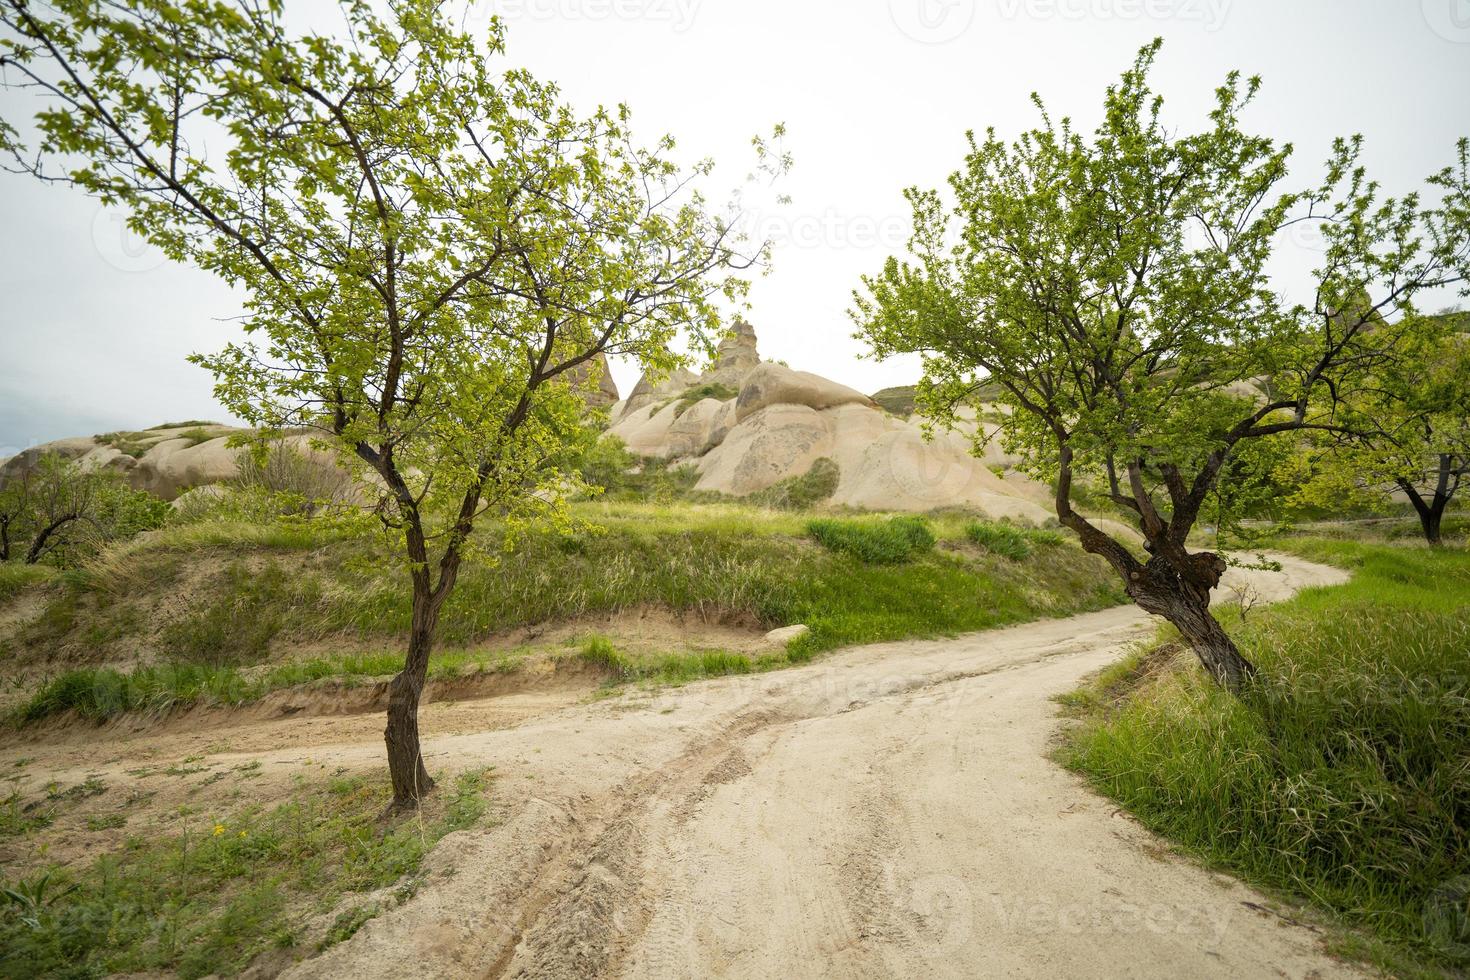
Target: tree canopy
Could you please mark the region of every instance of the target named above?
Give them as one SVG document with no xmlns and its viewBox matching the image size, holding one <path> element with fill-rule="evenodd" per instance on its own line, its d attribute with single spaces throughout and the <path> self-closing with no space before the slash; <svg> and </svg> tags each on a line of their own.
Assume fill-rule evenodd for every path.
<svg viewBox="0 0 1470 980">
<path fill-rule="evenodd" d="M 1325 435 L 1303 448 L 1308 476 L 1297 494 L 1299 502 L 1339 510 L 1345 505 L 1382 506 L 1388 496 L 1401 495 L 1413 508 L 1429 545 L 1442 544 L 1442 518 L 1470 471 L 1470 337 L 1459 330 L 1454 314 L 1421 317 L 1393 360 L 1382 367 L 1346 408 L 1347 435 Z"/>
<path fill-rule="evenodd" d="M 455 27 L 436 0 L 340 1 L 341 24 L 327 32 L 292 30 L 281 0 L 50 0 L 0 0 L 0 65 L 6 85 L 39 97 L 32 140 L 14 123 L 0 125 L 0 145 L 20 172 L 74 185 L 128 211 L 130 227 L 177 261 L 193 263 L 243 290 L 247 340 L 195 359 L 215 373 L 220 401 L 265 431 L 301 425 L 319 433 L 377 487 L 379 518 L 401 541 L 416 604 L 408 667 L 395 685 L 388 742 L 397 797 L 412 802 L 426 786 L 413 717 L 434 627 L 479 515 L 491 509 L 507 529 L 532 518 L 559 520 L 563 476 L 549 465 L 580 426 L 584 407 L 570 382 L 603 354 L 624 354 L 654 372 L 674 366 L 676 335 L 708 347 L 719 331 L 718 301 L 740 301 L 747 285 L 741 274 L 761 260 L 732 233 L 735 215 L 710 208 L 695 186 L 712 171 L 708 160 L 681 168 L 667 137 L 650 148 L 635 142 L 625 107 L 580 115 L 562 102 L 556 87 L 499 66 L 505 37 L 498 21 L 479 39 Z M 755 140 L 760 168 L 779 171 L 785 160 Z"/>
<path fill-rule="evenodd" d="M 1051 116 L 1036 96 L 1041 123 L 1014 140 L 971 134 L 964 166 L 949 179 L 950 202 L 936 190 L 909 189 L 914 218 L 910 261 L 892 259 L 855 294 L 854 322 L 877 356 L 918 352 L 925 367 L 918 400 L 931 418 L 952 423 L 984 383 L 998 386 L 1007 407 L 999 438 L 1054 488 L 1057 517 L 1119 572 L 1135 602 L 1179 625 L 1209 670 L 1225 684 L 1238 684 L 1252 669 L 1208 613 L 1209 594 L 1227 565 L 1220 554 L 1190 551 L 1187 538 L 1227 464 L 1242 445 L 1286 433 L 1343 430 L 1340 406 L 1396 357 L 1406 335 L 1418 327 L 1415 300 L 1427 289 L 1464 286 L 1470 269 L 1470 143 L 1460 141 L 1453 164 L 1427 178 L 1427 195 L 1386 196 L 1360 165 L 1360 138 L 1336 140 L 1321 184 L 1297 191 L 1285 188 L 1292 147 L 1245 130 L 1241 119 L 1261 84 L 1232 72 L 1216 91 L 1214 108 L 1197 132 L 1179 133 L 1166 124 L 1148 74 L 1161 45 L 1156 40 L 1106 93 L 1101 121 L 1090 136 Z M 1324 247 L 1310 297 L 1293 301 L 1279 294 L 1268 276 L 1268 261 L 1290 223 L 1319 223 Z M 1082 479 L 1101 483 L 1109 500 L 1137 523 L 1149 555 L 1142 556 L 1074 508 L 1074 489 Z"/>
</svg>

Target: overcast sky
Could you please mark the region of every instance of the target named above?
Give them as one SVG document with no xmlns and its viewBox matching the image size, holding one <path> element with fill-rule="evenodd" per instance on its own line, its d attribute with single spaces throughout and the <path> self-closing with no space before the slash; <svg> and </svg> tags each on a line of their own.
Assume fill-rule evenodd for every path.
<svg viewBox="0 0 1470 980">
<path fill-rule="evenodd" d="M 1196 127 L 1226 70 L 1262 74 L 1266 87 L 1246 121 L 1258 131 L 1296 143 L 1295 178 L 1315 178 L 1333 135 L 1363 132 L 1370 171 L 1394 193 L 1415 188 L 1428 173 L 1450 163 L 1455 138 L 1470 131 L 1470 0 L 614 0 L 481 0 L 469 13 L 472 26 L 499 12 L 509 26 L 508 62 L 558 82 L 579 107 L 628 102 L 645 143 L 669 131 L 686 153 L 719 161 L 712 193 L 736 186 L 750 165 L 749 136 L 785 121 L 796 166 L 783 185 L 794 201 L 782 214 L 761 214 L 756 225 L 776 240 L 773 272 L 754 285 L 751 314 L 763 354 L 868 391 L 916 379 L 915 363 L 865 361 L 845 313 L 858 278 L 901 247 L 908 227 L 902 187 L 939 184 L 962 159 L 964 130 L 992 125 L 1008 136 L 1035 121 L 1028 94 L 1039 90 L 1055 113 L 1093 124 L 1104 89 L 1153 35 L 1167 39 L 1154 77 L 1172 124 Z M 240 298 L 201 272 L 173 265 L 127 238 L 119 219 L 76 192 L 0 173 L 0 457 L 49 439 L 189 418 L 222 418 L 206 374 L 183 360 L 191 351 L 216 349 L 230 337 Z M 1286 290 L 1313 264 L 1313 241 L 1301 234 L 1286 245 L 1277 270 Z M 621 364 L 613 372 L 624 394 L 637 378 Z M 22 102 L 0 94 L 0 113 L 12 118 Z"/>
</svg>

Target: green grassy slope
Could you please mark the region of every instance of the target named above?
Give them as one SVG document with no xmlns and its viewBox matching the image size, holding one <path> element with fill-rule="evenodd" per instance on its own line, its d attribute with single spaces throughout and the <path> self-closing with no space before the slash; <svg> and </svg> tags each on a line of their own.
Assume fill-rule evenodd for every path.
<svg viewBox="0 0 1470 980">
<path fill-rule="evenodd" d="M 1402 974 L 1452 975 L 1470 968 L 1470 569 L 1470 553 L 1309 538 L 1283 543 L 1306 557 L 1349 567 L 1356 573 L 1348 586 L 1306 591 L 1292 601 L 1235 619 L 1231 632 L 1260 670 L 1259 680 L 1240 700 L 1210 684 L 1187 657 L 1170 658 L 1166 650 L 1136 657 L 1069 699 L 1084 717 L 1062 752 L 1063 759 L 1160 833 L 1251 881 L 1302 898 L 1373 937 L 1364 951 Z"/>
<path fill-rule="evenodd" d="M 488 666 L 473 648 L 524 627 L 647 606 L 758 631 L 803 622 L 811 630 L 761 669 L 849 644 L 954 633 L 1093 609 L 1122 601 L 1114 579 L 1102 563 L 1054 536 L 1040 535 L 1024 561 L 991 550 L 971 539 L 964 516 L 935 517 L 925 522 L 932 545 L 885 564 L 820 545 L 803 515 L 728 505 L 585 504 L 580 515 L 598 526 L 570 537 L 532 534 L 511 554 L 467 565 L 442 617 L 436 670 Z M 165 528 L 116 548 L 85 569 L 43 581 L 16 583 L 9 602 L 26 595 L 42 603 L 38 614 L 0 641 L 0 658 L 54 675 L 50 685 L 21 712 L 32 720 L 74 707 L 98 718 L 134 708 L 251 700 L 268 690 L 316 678 L 391 673 L 410 618 L 406 580 L 371 540 L 347 538 L 309 527 L 205 523 Z M 667 655 L 692 655 L 726 673 L 740 661 L 707 657 L 719 650 L 644 651 L 663 664 Z M 889 533 L 882 518 L 837 521 L 863 538 Z"/>
</svg>

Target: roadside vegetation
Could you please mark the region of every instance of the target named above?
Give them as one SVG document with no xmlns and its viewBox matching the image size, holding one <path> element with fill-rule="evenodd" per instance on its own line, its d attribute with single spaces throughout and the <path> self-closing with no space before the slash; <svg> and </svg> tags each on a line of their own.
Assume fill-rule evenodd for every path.
<svg viewBox="0 0 1470 980">
<path fill-rule="evenodd" d="M 1060 757 L 1154 830 L 1246 880 L 1307 902 L 1373 937 L 1358 950 L 1401 975 L 1460 976 L 1470 965 L 1470 661 L 1470 553 L 1349 540 L 1283 538 L 1278 544 L 1310 559 L 1350 568 L 1355 576 L 1346 586 L 1306 591 L 1287 603 L 1248 612 L 1220 610 L 1234 638 L 1260 668 L 1252 683 L 1234 698 L 1186 661 L 1172 636 L 1130 658 L 1066 700 L 1081 716 Z"/>
<path fill-rule="evenodd" d="M 782 666 L 845 645 L 960 632 L 1101 608 L 1123 600 L 1102 562 L 1042 531 L 1011 529 L 1036 549 L 1024 562 L 973 543 L 967 515 L 831 517 L 729 504 L 592 502 L 573 505 L 580 531 L 527 533 L 515 551 L 467 561 L 439 626 L 445 648 L 430 659 L 430 679 L 518 669 L 528 653 L 517 638 L 533 628 L 636 609 L 660 609 L 690 622 L 741 628 L 753 636 L 784 625 L 805 624 L 811 631 L 781 649 L 751 652 L 693 647 L 634 650 L 607 636 L 618 657 L 606 663 L 612 680 L 676 680 Z M 24 725 L 69 712 L 100 721 L 125 713 L 255 701 L 272 691 L 331 678 L 352 682 L 379 679 L 396 671 L 392 648 L 409 627 L 412 605 L 373 537 L 332 523 L 286 517 L 263 523 L 208 519 L 168 526 L 109 548 L 82 567 L 18 579 L 9 594 L 32 596 L 38 610 L 0 641 L 0 655 L 41 677 L 9 710 L 10 721 Z M 589 626 L 588 635 L 554 654 L 573 657 L 601 631 Z"/>
<path fill-rule="evenodd" d="M 7 884 L 0 893 L 0 977 L 83 977 L 165 971 L 184 978 L 234 975 L 260 956 L 275 963 L 270 973 L 347 938 L 376 915 L 411 897 L 423 881 L 422 859 L 445 834 L 473 826 L 483 817 L 489 781 L 484 771 L 463 772 L 416 815 L 385 820 L 382 815 L 391 795 L 384 781 L 354 776 L 294 785 L 289 800 L 272 806 L 251 806 L 228 813 L 182 812 L 170 823 L 129 838 L 121 849 L 77 868 L 48 870 Z"/>
</svg>

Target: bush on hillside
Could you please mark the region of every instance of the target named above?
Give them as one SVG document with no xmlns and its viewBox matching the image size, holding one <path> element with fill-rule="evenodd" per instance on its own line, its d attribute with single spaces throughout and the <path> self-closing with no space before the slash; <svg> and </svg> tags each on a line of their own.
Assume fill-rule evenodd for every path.
<svg viewBox="0 0 1470 980">
<path fill-rule="evenodd" d="M 0 561 L 73 567 L 97 553 L 106 543 L 122 540 L 162 525 L 168 513 L 168 504 L 148 493 L 131 489 L 116 471 L 89 468 L 54 453 L 45 453 L 30 466 L 10 475 L 0 489 Z"/>
<path fill-rule="evenodd" d="M 237 459 L 239 472 L 233 484 L 250 495 L 269 499 L 278 515 L 310 515 L 326 509 L 350 503 L 358 496 L 354 476 L 333 462 L 326 454 L 309 454 L 293 444 L 277 440 L 262 446 L 246 447 L 239 452 Z"/>
<path fill-rule="evenodd" d="M 1049 546 L 1063 543 L 1063 535 L 1053 531 L 1022 527 L 1005 522 L 977 521 L 968 524 L 965 529 L 966 536 L 973 542 L 996 554 L 1018 562 L 1030 556 L 1034 546 Z"/>
<path fill-rule="evenodd" d="M 851 555 L 868 564 L 896 564 L 910 560 L 918 554 L 932 550 L 935 543 L 934 535 L 923 518 L 914 516 L 900 516 L 885 520 L 824 518 L 808 521 L 807 531 L 829 550 Z"/>
<path fill-rule="evenodd" d="M 782 510 L 803 510 L 812 508 L 831 497 L 835 492 L 840 480 L 840 470 L 837 463 L 829 458 L 823 457 L 816 460 L 806 473 L 780 481 L 770 487 L 752 494 L 745 498 L 750 504 Z"/>
</svg>

